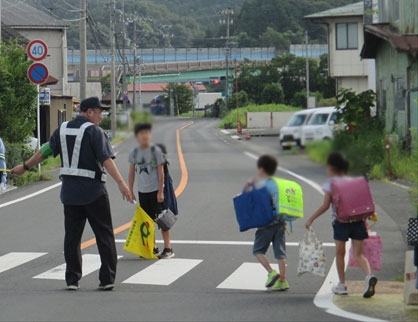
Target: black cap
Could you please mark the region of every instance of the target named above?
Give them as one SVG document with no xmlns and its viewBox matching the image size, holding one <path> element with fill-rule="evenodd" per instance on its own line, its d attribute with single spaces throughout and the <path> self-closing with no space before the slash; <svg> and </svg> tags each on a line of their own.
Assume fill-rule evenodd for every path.
<svg viewBox="0 0 418 322">
<path fill-rule="evenodd" d="M 89 108 L 99 108 L 103 110 L 109 110 L 110 108 L 110 107 L 102 105 L 98 97 L 90 97 L 81 101 L 80 106 L 80 111 L 86 112 Z"/>
</svg>

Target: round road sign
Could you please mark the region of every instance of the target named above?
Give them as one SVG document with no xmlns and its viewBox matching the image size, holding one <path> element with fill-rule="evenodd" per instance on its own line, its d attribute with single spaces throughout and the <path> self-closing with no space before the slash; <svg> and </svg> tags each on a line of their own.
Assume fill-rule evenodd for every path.
<svg viewBox="0 0 418 322">
<path fill-rule="evenodd" d="M 34 61 L 39 61 L 43 60 L 47 56 L 48 48 L 45 42 L 41 40 L 33 40 L 28 44 L 27 49 L 27 54 L 30 59 Z"/>
<path fill-rule="evenodd" d="M 48 79 L 49 73 L 47 68 L 44 64 L 40 63 L 33 63 L 28 69 L 28 77 L 31 82 L 37 85 L 40 85 L 44 83 Z"/>
</svg>

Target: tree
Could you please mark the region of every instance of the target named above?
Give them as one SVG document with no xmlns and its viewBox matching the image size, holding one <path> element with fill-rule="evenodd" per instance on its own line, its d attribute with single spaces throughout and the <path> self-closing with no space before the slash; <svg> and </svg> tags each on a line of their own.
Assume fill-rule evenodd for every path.
<svg viewBox="0 0 418 322">
<path fill-rule="evenodd" d="M 283 103 L 284 101 L 284 93 L 280 85 L 273 83 L 269 84 L 267 84 L 264 88 L 261 94 L 261 102 L 267 104 L 276 104 Z"/>
<path fill-rule="evenodd" d="M 36 123 L 36 106 L 35 101 L 37 93 L 36 88 L 27 78 L 27 70 L 31 63 L 26 60 L 25 49 L 14 42 L 0 45 L 0 137 L 11 143 L 19 143 L 24 141 L 28 136 L 33 135 Z"/>
<path fill-rule="evenodd" d="M 248 95 L 248 99 L 258 104 L 262 102 L 262 92 L 265 86 L 272 83 L 278 83 L 279 79 L 279 73 L 276 67 L 271 64 L 259 65 L 255 63 L 251 62 L 246 62 L 241 68 L 241 72 L 238 81 L 238 88 L 245 91 Z"/>
<path fill-rule="evenodd" d="M 175 113 L 176 115 L 186 113 L 192 110 L 193 106 L 193 92 L 188 86 L 183 83 L 170 83 L 164 90 L 167 94 L 164 100 L 165 106 L 168 112 L 170 111 L 170 92 L 173 97 Z"/>
<path fill-rule="evenodd" d="M 285 35 L 277 31 L 271 27 L 267 27 L 267 30 L 259 36 L 260 44 L 261 46 L 270 47 L 275 47 L 276 49 L 289 50 L 291 42 L 289 40 Z"/>
<path fill-rule="evenodd" d="M 242 90 L 238 92 L 238 107 L 243 107 L 248 105 L 249 103 L 248 94 L 243 90 Z M 237 104 L 237 95 L 235 91 L 232 96 L 229 97 L 228 102 L 228 108 L 231 109 L 235 109 Z"/>
</svg>

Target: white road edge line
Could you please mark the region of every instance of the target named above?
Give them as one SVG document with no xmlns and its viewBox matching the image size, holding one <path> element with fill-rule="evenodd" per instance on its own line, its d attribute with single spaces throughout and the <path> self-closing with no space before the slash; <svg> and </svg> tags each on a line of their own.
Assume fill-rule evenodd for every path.
<svg viewBox="0 0 418 322">
<path fill-rule="evenodd" d="M 57 183 L 52 185 L 48 187 L 33 193 L 17 199 L 6 202 L 2 204 L 0 204 L 0 208 L 1 208 L 12 205 L 13 204 L 32 198 L 46 192 L 61 186 L 62 183 L 60 182 Z"/>
<path fill-rule="evenodd" d="M 338 280 L 338 274 L 336 266 L 336 262 L 335 257 L 333 262 L 326 278 L 324 282 L 314 298 L 314 303 L 318 308 L 322 308 L 328 313 L 333 315 L 355 320 L 369 322 L 380 322 L 385 320 L 376 319 L 371 317 L 345 311 L 340 308 L 334 304 L 333 299 L 334 295 L 332 291 L 332 286 L 335 285 Z M 346 270 L 348 263 L 349 255 L 349 251 L 351 243 L 346 243 L 345 268 Z"/>
<path fill-rule="evenodd" d="M 253 245 L 253 241 L 226 241 L 204 240 L 171 240 L 172 245 L 173 244 L 194 245 L 210 245 L 233 246 L 251 246 Z M 300 246 L 298 242 L 286 242 L 286 246 L 292 246 L 296 247 Z M 323 243 L 324 248 L 325 247 L 335 247 L 335 243 Z M 116 244 L 117 243 L 123 243 L 123 244 L 127 241 L 124 239 L 115 239 Z M 163 243 L 163 240 L 156 240 L 157 243 Z"/>
<path fill-rule="evenodd" d="M 332 286 L 336 284 L 339 280 L 337 271 L 335 257 L 334 260 L 328 273 L 328 274 L 321 287 L 315 296 L 314 300 L 314 304 L 319 308 L 323 309 L 328 313 L 333 315 L 351 319 L 361 321 L 368 321 L 372 322 L 379 321 L 385 321 L 345 311 L 341 309 L 334 304 L 333 299 Z M 293 176 L 309 185 L 322 195 L 324 195 L 324 193 L 319 185 L 313 181 L 309 179 L 284 168 L 280 167 L 278 170 L 286 173 Z M 257 160 L 258 156 L 245 150 L 244 154 L 253 159 Z M 347 268 L 349 249 L 350 243 L 346 243 L 347 248 L 345 262 Z"/>
</svg>

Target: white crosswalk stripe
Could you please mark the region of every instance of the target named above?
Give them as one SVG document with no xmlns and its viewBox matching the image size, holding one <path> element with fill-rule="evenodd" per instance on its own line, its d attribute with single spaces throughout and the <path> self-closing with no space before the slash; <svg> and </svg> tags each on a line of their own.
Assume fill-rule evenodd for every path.
<svg viewBox="0 0 418 322">
<path fill-rule="evenodd" d="M 158 261 L 122 282 L 128 284 L 135 284 L 158 285 L 170 285 L 178 279 L 187 273 L 202 262 L 202 260 L 194 259 L 184 259 L 174 258 L 176 259 L 160 260 Z"/>
<path fill-rule="evenodd" d="M 267 274 L 265 269 L 258 263 L 253 263 L 245 262 L 240 266 L 220 284 L 216 288 L 225 289 L 252 290 L 259 290 L 261 291 L 266 289 L 264 286 L 267 278 Z M 278 264 L 270 266 L 274 269 L 278 271 Z"/>
<path fill-rule="evenodd" d="M 153 285 L 165 286 L 169 286 L 179 279 L 184 277 L 196 267 L 204 261 L 200 259 L 190 259 L 174 258 L 172 259 L 155 261 L 155 262 L 150 261 L 150 265 L 127 278 L 121 283 L 126 284 Z M 222 282 L 215 288 L 222 289 L 249 290 L 260 291 L 265 290 L 264 286 L 267 276 L 265 269 L 259 263 L 249 262 L 243 262 L 236 270 L 231 273 L 223 270 L 219 273 L 226 275 L 226 279 Z M 0 273 L 7 271 L 27 263 L 40 257 L 47 254 L 39 252 L 11 252 L 0 257 Z M 83 264 L 82 270 L 84 277 L 100 269 L 101 263 L 99 254 L 82 254 Z M 34 279 L 55 280 L 65 280 L 65 264 L 61 264 L 40 274 L 33 277 Z M 273 269 L 278 270 L 277 264 L 272 264 Z M 118 256 L 119 259 L 124 256 Z"/>
<path fill-rule="evenodd" d="M 0 273 L 4 272 L 11 269 L 26 263 L 42 256 L 46 254 L 47 253 L 29 252 L 13 252 L 0 256 Z"/>
<path fill-rule="evenodd" d="M 82 257 L 82 268 L 83 276 L 87 276 L 100 268 L 101 264 L 100 256 L 95 254 L 83 254 Z M 65 280 L 65 273 L 66 265 L 62 264 L 45 272 L 38 275 L 32 278 L 38 279 L 61 280 Z M 123 256 L 118 256 L 119 259 Z"/>
</svg>

